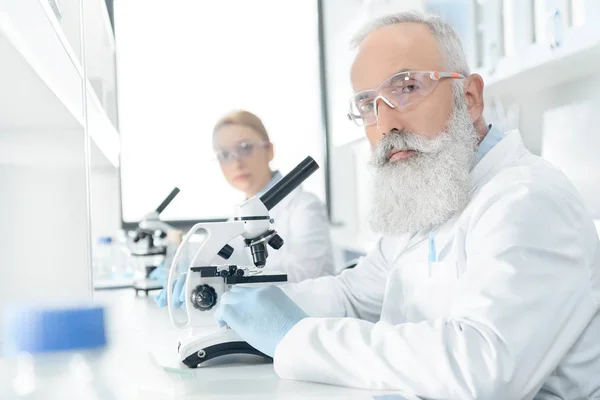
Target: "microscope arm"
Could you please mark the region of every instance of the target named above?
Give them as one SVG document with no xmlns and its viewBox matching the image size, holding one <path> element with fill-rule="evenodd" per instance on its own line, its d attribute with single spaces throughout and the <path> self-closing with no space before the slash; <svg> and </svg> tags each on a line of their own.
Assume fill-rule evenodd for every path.
<svg viewBox="0 0 600 400">
<path fill-rule="evenodd" d="M 190 320 L 189 315 L 185 322 L 179 321 L 174 316 L 173 298 L 172 290 L 178 263 L 182 250 L 187 244 L 193 235 L 202 230 L 207 231 L 207 236 L 190 262 L 189 268 L 195 265 L 197 261 L 208 267 L 217 253 L 229 242 L 234 238 L 242 234 L 245 230 L 245 225 L 244 221 L 209 223 L 199 223 L 193 226 L 184 237 L 182 242 L 177 250 L 170 267 L 167 288 L 167 301 L 170 319 L 172 324 L 177 328 L 183 329 L 189 326 Z M 187 279 L 186 281 L 186 294 L 187 292 Z"/>
<path fill-rule="evenodd" d="M 174 199 L 180 191 L 176 186 L 165 199 L 161 203 L 155 210 L 145 215 L 139 223 L 139 228 L 143 230 L 155 231 L 160 230 L 166 232 L 174 228 L 160 220 L 160 215 L 165 209 Z"/>
<path fill-rule="evenodd" d="M 167 232 L 174 229 L 170 225 L 158 219 L 145 219 L 139 222 L 139 229 L 143 230 L 152 231 L 160 231 Z"/>
</svg>

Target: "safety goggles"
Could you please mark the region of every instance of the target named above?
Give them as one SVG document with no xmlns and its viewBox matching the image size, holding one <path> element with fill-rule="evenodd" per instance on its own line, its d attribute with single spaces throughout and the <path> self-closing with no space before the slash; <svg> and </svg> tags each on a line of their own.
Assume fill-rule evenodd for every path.
<svg viewBox="0 0 600 400">
<path fill-rule="evenodd" d="M 220 164 L 225 165 L 231 163 L 234 159 L 239 160 L 246 159 L 250 157 L 253 153 L 256 148 L 265 147 L 269 145 L 268 141 L 253 142 L 247 141 L 242 141 L 236 145 L 233 149 L 222 149 L 216 152 L 216 157 Z"/>
<path fill-rule="evenodd" d="M 378 112 L 378 101 L 381 100 L 390 108 L 399 110 L 407 107 L 423 99 L 433 91 L 439 81 L 444 78 L 465 79 L 464 75 L 454 72 L 422 71 L 410 71 L 398 73 L 383 81 L 376 89 L 365 90 L 355 94 L 350 100 L 350 110 L 347 117 L 361 127 L 373 124 L 377 122 Z"/>
</svg>

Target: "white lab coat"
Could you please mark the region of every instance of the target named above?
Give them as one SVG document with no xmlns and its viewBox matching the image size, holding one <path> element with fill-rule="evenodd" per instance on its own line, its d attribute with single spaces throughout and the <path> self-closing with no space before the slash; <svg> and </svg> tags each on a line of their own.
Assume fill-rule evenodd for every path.
<svg viewBox="0 0 600 400">
<path fill-rule="evenodd" d="M 355 268 L 339 275 L 287 286 L 285 290 L 310 316 L 294 326 L 277 347 L 274 359 L 275 371 L 283 378 L 373 389 L 396 389 L 429 399 L 600 399 L 600 255 L 598 238 L 593 224 L 575 190 L 562 173 L 524 148 L 519 133 L 507 134 L 472 170 L 474 185 L 470 202 L 465 210 L 434 231 L 438 261 L 428 266 L 428 232 L 420 232 L 414 236 L 387 237 Z"/>
<path fill-rule="evenodd" d="M 287 273 L 289 282 L 299 282 L 307 279 L 330 275 L 334 274 L 334 268 L 332 248 L 326 211 L 324 206 L 314 194 L 304 191 L 301 186 L 293 191 L 270 211 L 270 216 L 274 221 L 272 226 L 284 241 L 284 245 L 278 250 L 268 247 L 268 256 L 264 271 L 279 271 Z M 252 260 L 249 249 L 245 247 L 242 237 L 238 237 L 230 243 L 234 248 L 234 253 L 227 263 L 242 265 L 252 265 Z"/>
</svg>

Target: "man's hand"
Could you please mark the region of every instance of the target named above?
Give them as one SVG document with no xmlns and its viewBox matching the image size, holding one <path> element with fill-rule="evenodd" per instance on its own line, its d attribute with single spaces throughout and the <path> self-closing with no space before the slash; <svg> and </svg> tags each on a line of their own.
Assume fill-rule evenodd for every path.
<svg viewBox="0 0 600 400">
<path fill-rule="evenodd" d="M 282 290 L 275 286 L 268 286 L 257 288 L 241 287 L 235 286 L 222 296 L 220 306 L 215 315 L 216 319 L 220 326 L 228 325 L 243 339 L 256 349 L 269 356 L 273 357 L 277 345 L 294 325 L 308 315 L 288 297 Z"/>
</svg>

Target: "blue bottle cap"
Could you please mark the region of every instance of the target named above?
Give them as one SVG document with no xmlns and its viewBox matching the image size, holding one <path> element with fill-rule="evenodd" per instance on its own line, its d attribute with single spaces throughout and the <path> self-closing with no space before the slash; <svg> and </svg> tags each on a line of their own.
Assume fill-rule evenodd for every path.
<svg viewBox="0 0 600 400">
<path fill-rule="evenodd" d="M 112 242 L 112 237 L 106 236 L 101 236 L 103 237 L 99 237 L 97 241 L 99 245 L 100 244 L 111 244 Z"/>
<path fill-rule="evenodd" d="M 14 354 L 22 352 L 37 353 L 91 349 L 104 347 L 106 343 L 104 315 L 104 308 L 95 306 L 87 307 L 60 309 L 20 308 L 6 310 L 3 326 L 4 354 Z"/>
</svg>

